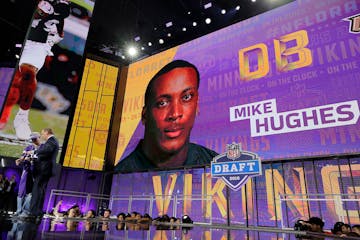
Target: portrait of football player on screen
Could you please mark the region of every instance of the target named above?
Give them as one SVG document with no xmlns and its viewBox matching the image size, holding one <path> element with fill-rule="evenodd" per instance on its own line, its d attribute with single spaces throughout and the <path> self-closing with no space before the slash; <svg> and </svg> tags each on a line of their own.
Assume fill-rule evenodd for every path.
<svg viewBox="0 0 360 240">
<path fill-rule="evenodd" d="M 145 103 L 142 109 L 141 117 L 141 121 L 145 128 L 143 139 L 140 140 L 135 150 L 117 164 L 115 170 L 121 172 L 143 171 L 144 170 L 174 168 L 184 166 L 190 166 L 203 165 L 211 162 L 212 158 L 217 155 L 217 153 L 200 145 L 196 144 L 190 142 L 190 135 L 194 124 L 198 109 L 198 103 L 199 73 L 196 67 L 192 64 L 183 60 L 175 60 L 164 66 L 149 82 L 145 94 Z"/>
</svg>

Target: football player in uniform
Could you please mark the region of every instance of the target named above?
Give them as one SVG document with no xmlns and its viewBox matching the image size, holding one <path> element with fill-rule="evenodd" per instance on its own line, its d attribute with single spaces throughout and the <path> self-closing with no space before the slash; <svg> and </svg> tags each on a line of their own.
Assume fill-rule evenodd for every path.
<svg viewBox="0 0 360 240">
<path fill-rule="evenodd" d="M 31 132 L 29 120 L 29 110 L 34 99 L 37 83 L 36 74 L 43 66 L 47 56 L 53 56 L 51 49 L 53 45 L 61 41 L 64 35 L 64 19 L 70 15 L 70 5 L 68 0 L 41 0 L 38 4 L 25 45 L 22 52 L 20 60 L 13 79 L 0 121 L 0 129 L 4 127 L 10 116 L 12 107 L 17 103 L 19 104 L 19 110 L 16 115 L 13 122 L 16 135 L 19 139 L 24 140 L 29 139 Z"/>
</svg>

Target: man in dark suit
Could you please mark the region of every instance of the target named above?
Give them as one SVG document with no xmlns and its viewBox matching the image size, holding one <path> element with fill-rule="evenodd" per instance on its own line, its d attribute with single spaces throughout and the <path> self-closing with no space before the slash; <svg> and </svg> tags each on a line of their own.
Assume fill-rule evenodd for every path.
<svg viewBox="0 0 360 240">
<path fill-rule="evenodd" d="M 56 160 L 59 149 L 59 144 L 53 133 L 52 129 L 46 128 L 41 131 L 41 138 L 45 141 L 35 152 L 36 158 L 34 159 L 35 163 L 34 176 L 34 183 L 32 191 L 32 196 L 30 206 L 30 216 L 40 217 L 44 214 L 42 210 L 47 186 L 49 180 L 55 173 Z"/>
</svg>

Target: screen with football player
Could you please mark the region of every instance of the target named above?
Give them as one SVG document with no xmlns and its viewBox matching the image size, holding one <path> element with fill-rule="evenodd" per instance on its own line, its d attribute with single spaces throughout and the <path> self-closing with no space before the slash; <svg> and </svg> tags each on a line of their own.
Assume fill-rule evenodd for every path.
<svg viewBox="0 0 360 240">
<path fill-rule="evenodd" d="M 76 101 L 79 78 L 82 72 L 82 57 L 93 11 L 94 1 L 80 0 L 73 1 L 67 0 L 40 0 L 37 5 L 24 43 L 19 61 L 13 72 L 13 77 L 10 84 L 4 89 L 7 97 L 2 103 L 1 125 L 0 134 L 1 138 L 0 145 L 0 156 L 17 157 L 21 154 L 24 147 L 31 143 L 30 136 L 32 132 L 39 132 L 44 128 L 51 128 L 62 146 L 71 108 L 71 103 Z"/>
<path fill-rule="evenodd" d="M 360 70 L 358 60 L 360 53 L 360 37 L 352 27 L 352 21 L 357 17 L 359 5 L 354 1 L 332 2 L 324 5 L 317 2 L 303 1 L 296 1 L 228 27 L 134 63 L 129 66 L 122 111 L 114 114 L 120 114 L 119 133 L 115 163 L 115 170 L 122 172 L 143 171 L 209 164 L 215 154 L 225 152 L 227 144 L 234 142 L 241 143 L 241 149 L 257 153 L 262 160 L 287 159 L 334 154 L 360 153 L 359 112 Z M 336 8 L 337 14 L 332 14 Z"/>
</svg>

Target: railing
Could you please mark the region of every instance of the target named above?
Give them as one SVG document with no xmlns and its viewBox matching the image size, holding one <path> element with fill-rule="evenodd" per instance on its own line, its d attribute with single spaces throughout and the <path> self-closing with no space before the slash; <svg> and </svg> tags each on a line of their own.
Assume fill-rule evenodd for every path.
<svg viewBox="0 0 360 240">
<path fill-rule="evenodd" d="M 109 195 L 104 195 L 93 193 L 78 192 L 76 191 L 62 190 L 52 189 L 50 195 L 47 206 L 46 211 L 48 215 L 51 211 L 53 207 L 51 206 L 53 198 L 57 196 L 62 197 L 66 197 L 79 198 L 85 200 L 85 205 L 82 210 L 85 211 L 91 210 L 89 209 L 91 200 L 102 200 L 109 201 L 110 197 Z M 54 207 L 56 204 L 55 202 Z"/>
<path fill-rule="evenodd" d="M 148 212 L 151 217 L 154 213 L 154 204 L 159 203 L 159 201 L 163 203 L 163 206 L 158 206 L 158 210 L 161 216 L 163 212 L 167 207 L 167 213 L 171 213 L 172 216 L 176 217 L 180 217 L 185 214 L 190 214 L 193 220 L 211 224 L 211 217 L 205 217 L 207 216 L 211 216 L 211 206 L 207 211 L 206 204 L 200 204 L 204 206 L 201 210 L 201 214 L 202 218 L 201 220 L 197 217 L 191 213 L 186 213 L 183 208 L 183 211 L 179 213 L 179 207 L 183 207 L 185 202 L 188 201 L 192 202 L 197 201 L 201 201 L 204 203 L 210 201 L 211 204 L 213 201 L 213 197 L 209 195 L 190 195 L 174 194 L 172 195 L 115 195 L 110 197 L 110 201 L 109 206 L 110 209 L 115 209 L 115 205 L 122 201 L 126 202 L 125 207 L 127 204 L 127 212 L 132 212 L 133 210 L 134 201 L 144 201 L 143 205 L 149 206 Z"/>
<path fill-rule="evenodd" d="M 134 211 L 134 201 L 144 201 L 144 206 L 148 206 L 148 214 L 153 217 L 154 209 L 154 204 L 156 204 L 158 212 L 162 214 L 166 207 L 169 215 L 176 217 L 180 217 L 185 214 L 189 214 L 193 220 L 201 223 L 210 224 L 212 223 L 212 207 L 207 208 L 207 203 L 211 206 L 214 201 L 212 195 L 185 195 L 181 194 L 165 195 L 113 195 L 113 196 L 73 191 L 53 189 L 51 191 L 46 209 L 46 214 L 50 214 L 52 209 L 56 204 L 55 199 L 58 197 L 64 200 L 68 197 L 72 199 L 75 198 L 81 199 L 78 201 L 85 202 L 85 204 L 81 204 L 81 210 L 85 212 L 91 209 L 91 201 L 96 201 L 96 205 L 99 206 L 99 201 L 105 201 L 109 202 L 108 207 L 110 209 L 115 209 L 117 204 L 123 200 L 126 210 L 123 212 L 130 212 Z M 201 201 L 202 208 L 199 210 L 199 214 L 195 214 L 194 210 L 190 213 L 186 213 L 186 207 L 184 207 L 187 201 L 188 202 L 194 205 L 196 201 Z M 159 202 L 164 205 L 159 206 Z"/>
<path fill-rule="evenodd" d="M 336 219 L 337 221 L 346 222 L 346 215 L 344 215 L 344 203 L 351 202 L 360 204 L 360 193 L 355 193 L 351 194 L 279 194 L 280 206 L 281 226 L 284 230 L 286 227 L 284 222 L 286 210 L 284 211 L 283 203 L 298 201 L 303 201 L 303 206 L 307 211 L 310 216 L 310 202 L 319 202 L 317 203 L 326 202 L 332 202 L 334 206 L 334 211 L 332 211 L 336 213 L 338 219 Z M 359 216 L 360 214 L 360 208 L 358 208 Z M 306 216 L 300 216 L 303 217 L 308 217 Z"/>
</svg>

